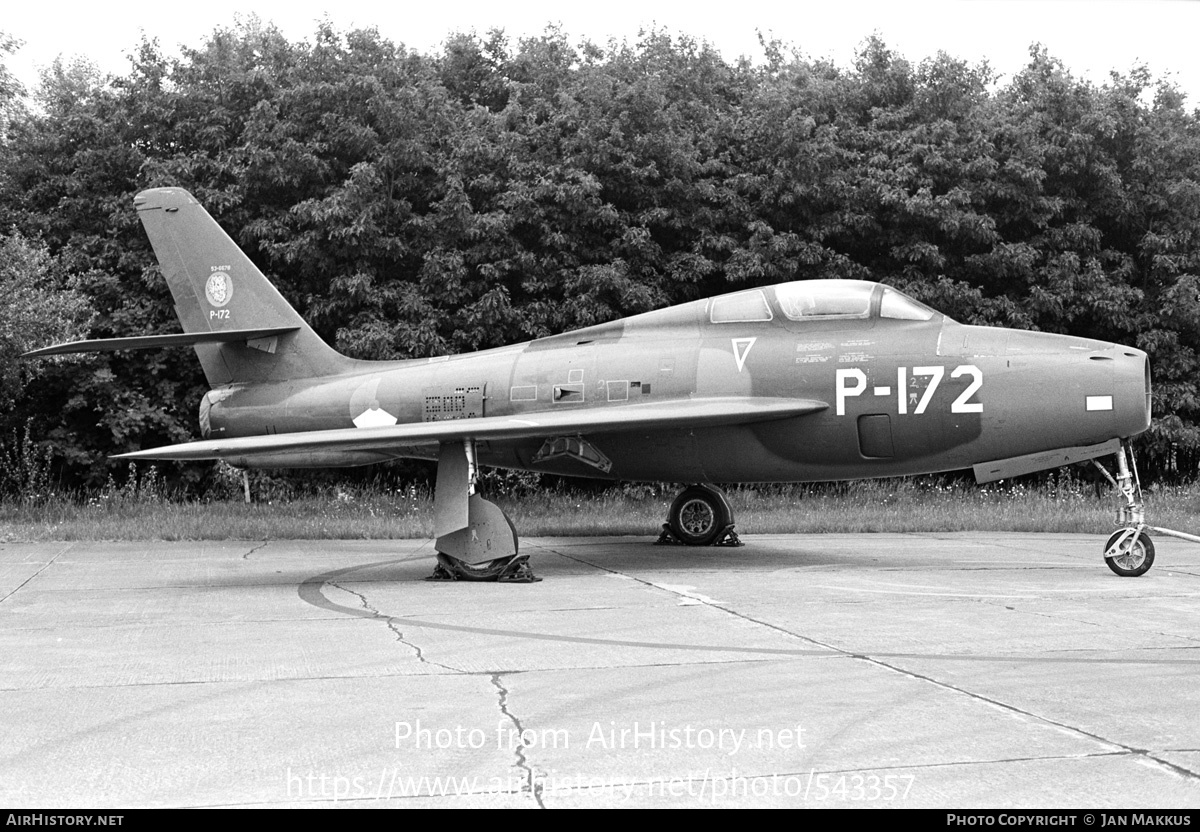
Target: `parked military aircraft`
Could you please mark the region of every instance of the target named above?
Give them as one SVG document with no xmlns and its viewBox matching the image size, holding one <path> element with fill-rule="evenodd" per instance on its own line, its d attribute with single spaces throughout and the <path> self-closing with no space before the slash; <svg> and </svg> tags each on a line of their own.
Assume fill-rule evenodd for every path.
<svg viewBox="0 0 1200 832">
<path fill-rule="evenodd" d="M 200 402 L 201 441 L 122 454 L 130 460 L 225 460 L 239 467 L 291 468 L 363 465 L 406 456 L 436 460 L 435 527 L 442 575 L 471 579 L 532 579 L 512 524 L 499 508 L 474 492 L 479 465 L 607 479 L 693 482 L 671 505 L 667 526 L 676 541 L 699 546 L 730 538 L 733 518 L 727 500 L 709 483 L 837 480 L 926 473 L 973 467 L 979 481 L 994 480 L 1112 454 L 1117 460 L 1125 527 L 1110 538 L 1105 559 L 1119 575 L 1141 575 L 1154 560 L 1127 441 L 1150 424 L 1150 378 L 1147 356 L 1137 349 L 1076 337 L 962 325 L 886 285 L 848 280 L 808 280 L 745 290 L 508 347 L 455 356 L 381 362 L 347 359 L 324 343 L 190 194 L 176 187 L 139 193 L 136 206 L 175 302 L 184 333 L 76 342 L 38 350 L 33 354 L 193 345 L 212 389 Z"/>
</svg>

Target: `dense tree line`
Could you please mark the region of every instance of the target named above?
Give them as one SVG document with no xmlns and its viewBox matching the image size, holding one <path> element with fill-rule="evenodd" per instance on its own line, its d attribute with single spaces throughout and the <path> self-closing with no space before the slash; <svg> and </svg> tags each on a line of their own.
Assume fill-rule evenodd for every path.
<svg viewBox="0 0 1200 832">
<path fill-rule="evenodd" d="M 803 278 L 840 277 L 888 281 L 963 322 L 1067 332 L 1136 345 L 1150 352 L 1155 372 L 1155 426 L 1143 446 L 1160 471 L 1174 459 L 1193 472 L 1200 452 L 1200 122 L 1177 89 L 1137 68 L 1102 85 L 1084 82 L 1039 47 L 1021 72 L 1008 80 L 942 53 L 913 65 L 872 37 L 849 68 L 805 57 L 779 42 L 764 42 L 762 60 L 729 62 L 705 44 L 653 30 L 634 43 L 573 45 L 559 30 L 514 43 L 501 34 L 451 36 L 438 55 L 417 54 L 368 30 L 342 32 L 323 24 L 311 39 L 294 43 L 254 20 L 212 33 L 203 46 L 168 58 L 152 40 L 141 43 L 125 76 L 102 77 L 85 63 L 55 64 L 27 99 L 0 66 L 0 243 L 13 254 L 0 267 L 0 364 L 0 429 L 11 438 L 31 418 L 36 438 L 51 445 L 69 483 L 93 483 L 107 476 L 106 454 L 195 437 L 194 409 L 205 387 L 190 350 L 119 353 L 58 360 L 39 368 L 12 369 L 13 354 L 71 329 L 93 338 L 178 331 L 168 295 L 131 205 L 142 188 L 177 184 L 192 191 L 328 341 L 347 354 L 365 358 L 414 357 L 497 346 L 743 287 Z M 0 36 L 0 60 L 17 46 Z"/>
</svg>

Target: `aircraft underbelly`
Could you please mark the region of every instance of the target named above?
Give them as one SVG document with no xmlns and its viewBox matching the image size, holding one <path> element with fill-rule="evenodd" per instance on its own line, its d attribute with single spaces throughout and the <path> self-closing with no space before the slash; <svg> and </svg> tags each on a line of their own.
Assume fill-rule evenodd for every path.
<svg viewBox="0 0 1200 832">
<path fill-rule="evenodd" d="M 522 442 L 506 450 L 496 442 L 492 455 L 480 455 L 483 463 L 560 475 L 590 478 L 653 481 L 707 481 L 695 434 L 701 432 L 678 430 L 612 434 L 591 434 L 564 442 L 558 437 L 539 442 Z"/>
</svg>

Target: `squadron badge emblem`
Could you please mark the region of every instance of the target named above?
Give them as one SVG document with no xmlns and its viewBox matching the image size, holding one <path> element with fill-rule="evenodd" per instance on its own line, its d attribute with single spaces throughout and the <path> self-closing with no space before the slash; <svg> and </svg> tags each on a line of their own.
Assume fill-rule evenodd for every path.
<svg viewBox="0 0 1200 832">
<path fill-rule="evenodd" d="M 231 299 L 233 292 L 233 285 L 228 272 L 218 271 L 211 274 L 206 284 L 205 293 L 210 304 L 215 307 L 224 307 Z"/>
</svg>

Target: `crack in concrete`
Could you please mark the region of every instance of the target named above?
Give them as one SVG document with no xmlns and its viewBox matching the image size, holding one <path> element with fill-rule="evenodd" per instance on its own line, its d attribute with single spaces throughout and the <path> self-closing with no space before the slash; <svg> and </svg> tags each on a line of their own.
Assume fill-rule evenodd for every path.
<svg viewBox="0 0 1200 832">
<path fill-rule="evenodd" d="M 1039 722 L 1118 749 L 1118 755 L 1139 756 L 1170 772 L 1188 779 L 1200 781 L 1200 774 L 1156 756 L 1148 749 L 1140 749 L 1122 742 L 1109 739 L 1096 733 L 1019 707 L 933 678 L 933 677 L 891 664 L 880 659 L 865 655 L 854 655 L 856 657 L 877 666 L 919 681 L 922 681 L 1014 714 L 1030 718 Z"/>
<path fill-rule="evenodd" d="M 1188 779 L 1200 781 L 1200 773 L 1155 756 L 1149 749 L 1139 749 L 1122 742 L 1111 740 L 1092 732 L 936 679 L 930 676 L 903 668 L 867 654 L 850 650 L 796 633 L 778 625 L 763 621 L 724 605 L 704 602 L 707 606 L 752 623 L 865 663 L 924 682 L 1013 714 L 1019 715 L 1119 750 L 1115 753 L 1141 757 L 1168 772 Z M 661 586 L 641 578 L 614 570 L 546 547 L 546 551 L 608 573 L 625 577 L 649 587 L 669 592 Z"/>
<path fill-rule="evenodd" d="M 995 607 L 1003 607 L 1012 611 L 1057 622 L 1065 621 L 1106 631 L 1111 630 L 1111 624 L 1086 620 L 1079 618 L 1072 614 L 1049 612 L 1021 609 L 1004 602 L 986 598 L 977 598 L 979 603 Z M 1138 631 L 1147 634 L 1173 639 L 1181 639 L 1188 642 L 1200 642 L 1200 637 L 1179 633 L 1171 633 L 1152 629 Z M 1176 646 L 1144 649 L 1177 650 L 1185 650 L 1198 649 L 1195 645 L 1178 645 Z M 1015 604 L 1024 599 L 1012 599 L 1010 603 Z"/>
<path fill-rule="evenodd" d="M 813 639 L 758 620 L 731 609 L 725 605 L 683 594 L 642 578 L 618 571 L 547 547 L 544 550 L 589 567 L 628 579 L 647 587 L 679 597 L 686 597 L 695 601 L 695 605 L 707 606 L 771 629 L 806 643 L 845 655 L 847 652 Z"/>
<path fill-rule="evenodd" d="M 414 642 L 407 640 L 397 625 L 399 618 L 384 615 L 370 604 L 364 594 L 348 588 L 340 583 L 329 581 L 328 584 L 358 598 L 363 609 L 371 613 L 374 618 L 384 621 L 387 627 L 393 632 L 398 642 L 411 649 L 419 662 L 456 673 L 463 673 L 460 669 L 449 666 L 432 660 L 426 657 L 422 648 Z"/>
<path fill-rule="evenodd" d="M 1051 754 L 1036 756 L 1001 757 L 973 760 L 949 760 L 934 762 L 886 765 L 858 766 L 847 768 L 812 768 L 815 772 L 828 774 L 867 773 L 882 771 L 930 770 L 944 768 L 983 766 L 1030 762 L 1072 761 L 1130 756 L 1126 751 L 1100 751 L 1076 754 Z M 802 775 L 809 772 L 797 772 Z"/>
<path fill-rule="evenodd" d="M 516 729 L 516 736 L 521 739 L 520 743 L 512 746 L 517 761 L 516 766 L 526 773 L 526 785 L 523 791 L 530 794 L 536 802 L 539 808 L 546 809 L 542 796 L 543 785 L 538 781 L 525 753 L 524 729 L 520 721 L 508 708 L 508 699 L 509 693 L 502 683 L 500 673 L 490 673 L 490 681 L 498 692 L 498 703 L 501 714 L 512 722 Z"/>
<path fill-rule="evenodd" d="M 263 542 L 252 548 L 241 556 L 243 560 L 247 560 L 253 554 L 265 547 L 270 541 L 265 539 Z"/>
<path fill-rule="evenodd" d="M 59 551 L 39 569 L 22 582 L 11 591 L 0 599 L 1 604 L 36 578 L 52 565 L 59 557 L 68 551 L 73 548 L 73 544 L 69 544 Z"/>
</svg>

